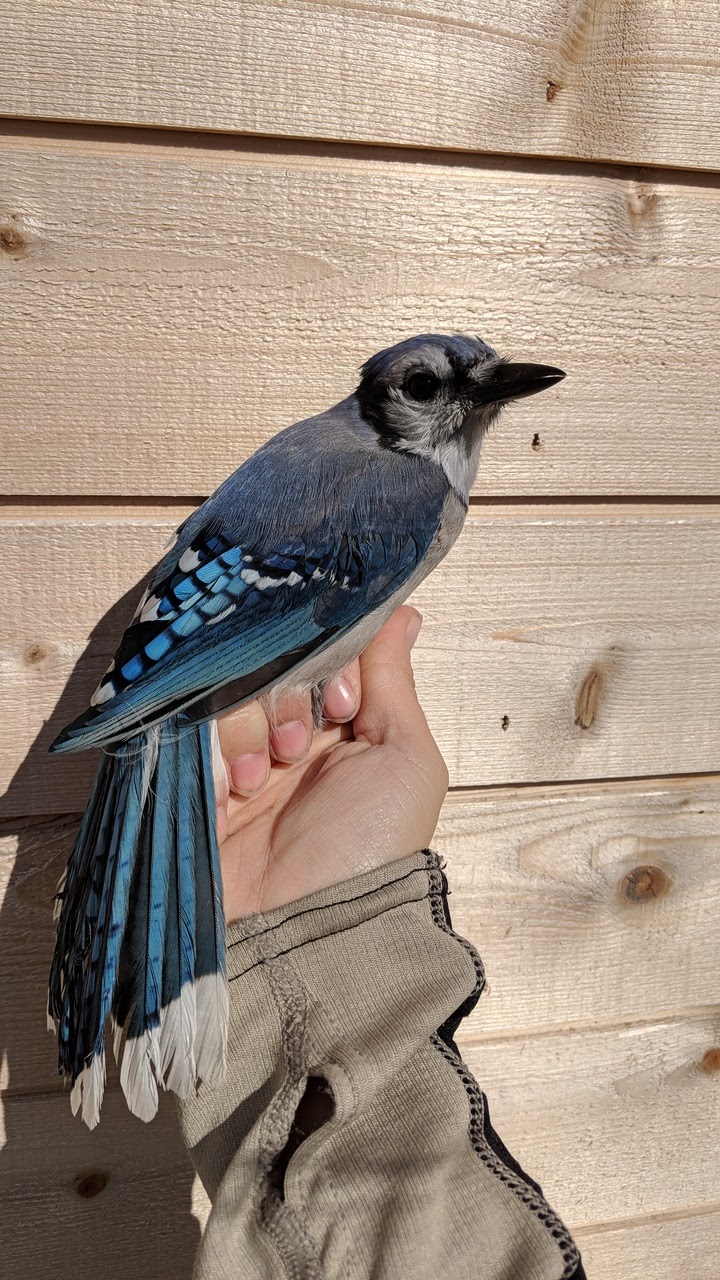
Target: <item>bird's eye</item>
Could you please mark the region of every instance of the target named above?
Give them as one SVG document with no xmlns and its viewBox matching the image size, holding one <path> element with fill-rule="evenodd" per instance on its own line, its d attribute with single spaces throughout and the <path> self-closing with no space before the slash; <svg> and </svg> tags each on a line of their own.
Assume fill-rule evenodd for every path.
<svg viewBox="0 0 720 1280">
<path fill-rule="evenodd" d="M 436 393 L 440 385 L 440 380 L 433 374 L 422 372 L 415 372 L 410 375 L 404 384 L 404 391 L 413 399 L 419 401 L 429 401 Z"/>
</svg>

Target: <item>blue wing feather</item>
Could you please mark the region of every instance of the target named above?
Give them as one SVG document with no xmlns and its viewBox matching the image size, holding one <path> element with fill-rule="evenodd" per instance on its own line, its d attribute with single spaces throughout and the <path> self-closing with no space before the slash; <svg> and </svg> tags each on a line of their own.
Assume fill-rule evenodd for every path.
<svg viewBox="0 0 720 1280">
<path fill-rule="evenodd" d="M 229 684 L 243 680 L 241 701 L 256 695 L 313 653 L 322 650 L 392 596 L 413 572 L 426 553 L 440 521 L 448 485 L 440 468 L 426 459 L 372 448 L 354 407 L 346 402 L 331 412 L 282 432 L 248 460 L 182 527 L 180 539 L 158 564 L 147 592 L 88 711 L 59 735 L 53 749 L 74 749 L 121 740 Z"/>
</svg>

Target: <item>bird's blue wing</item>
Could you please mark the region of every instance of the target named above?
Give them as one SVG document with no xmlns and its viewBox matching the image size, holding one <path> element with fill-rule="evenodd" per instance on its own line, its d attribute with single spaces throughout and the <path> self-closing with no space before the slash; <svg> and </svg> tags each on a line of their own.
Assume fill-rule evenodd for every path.
<svg viewBox="0 0 720 1280">
<path fill-rule="evenodd" d="M 95 693 L 89 710 L 65 729 L 54 745 L 55 751 L 117 742 L 183 708 L 195 720 L 255 696 L 332 642 L 392 596 L 411 575 L 425 555 L 440 522 L 444 494 L 441 486 L 430 486 L 419 516 L 386 503 L 373 521 L 363 509 L 363 521 L 348 517 L 343 533 L 330 528 L 326 519 L 300 535 L 265 537 L 261 546 L 251 533 L 240 542 L 223 529 L 209 502 L 206 521 L 202 522 L 203 507 L 183 526 L 184 536 L 162 560 L 111 665 Z"/>
</svg>

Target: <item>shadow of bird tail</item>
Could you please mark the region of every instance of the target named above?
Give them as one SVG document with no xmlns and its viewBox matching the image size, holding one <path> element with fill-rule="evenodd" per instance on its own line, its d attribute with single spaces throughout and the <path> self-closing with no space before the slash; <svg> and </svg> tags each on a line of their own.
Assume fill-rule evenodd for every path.
<svg viewBox="0 0 720 1280">
<path fill-rule="evenodd" d="M 49 987 L 49 1018 L 58 1035 L 60 1071 L 72 1081 L 71 1105 L 91 1128 L 98 1122 L 105 1083 L 105 1029 L 110 1019 L 121 1084 L 131 1111 L 146 1121 L 157 1112 L 159 1086 L 186 1096 L 199 1078 L 216 1087 L 223 1077 L 227 1031 L 227 991 L 225 967 L 225 932 L 216 826 L 212 754 L 218 750 L 215 724 L 188 725 L 180 714 L 118 746 L 103 758 L 58 897 L 58 929 Z"/>
</svg>

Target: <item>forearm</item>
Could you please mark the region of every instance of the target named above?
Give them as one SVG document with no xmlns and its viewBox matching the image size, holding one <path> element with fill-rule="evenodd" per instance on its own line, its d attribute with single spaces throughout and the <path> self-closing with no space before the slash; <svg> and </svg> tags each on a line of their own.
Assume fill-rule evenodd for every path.
<svg viewBox="0 0 720 1280">
<path fill-rule="evenodd" d="M 456 1025 L 479 998 L 483 972 L 475 950 L 451 931 L 438 859 L 426 851 L 345 882 L 264 916 L 254 914 L 231 928 L 229 936 L 230 1025 L 228 1071 L 221 1091 L 202 1090 L 182 1107 L 184 1134 L 213 1204 L 198 1261 L 198 1279 L 273 1277 L 382 1278 L 477 1277 L 479 1264 L 486 1280 L 558 1280 L 581 1275 L 574 1246 L 535 1186 L 517 1168 L 489 1129 L 483 1096 L 463 1066 L 451 1041 Z M 327 1081 L 333 1103 L 318 1087 L 308 1089 L 308 1079 Z M 301 1142 L 298 1129 L 315 1129 Z"/>
</svg>

